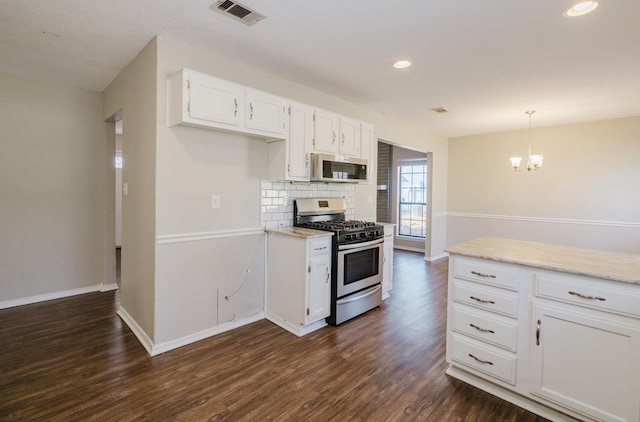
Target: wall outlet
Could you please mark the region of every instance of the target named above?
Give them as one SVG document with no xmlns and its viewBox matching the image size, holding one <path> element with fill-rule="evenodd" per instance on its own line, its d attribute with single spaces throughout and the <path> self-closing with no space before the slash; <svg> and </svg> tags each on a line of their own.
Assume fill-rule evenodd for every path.
<svg viewBox="0 0 640 422">
<path fill-rule="evenodd" d="M 218 195 L 212 195 L 211 200 L 211 208 L 214 209 L 219 209 L 220 207 L 220 196 Z"/>
</svg>

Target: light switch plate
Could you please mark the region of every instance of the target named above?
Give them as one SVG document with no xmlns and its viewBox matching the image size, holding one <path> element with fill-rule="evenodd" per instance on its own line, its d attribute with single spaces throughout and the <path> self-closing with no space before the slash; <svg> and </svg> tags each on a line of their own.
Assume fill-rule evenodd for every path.
<svg viewBox="0 0 640 422">
<path fill-rule="evenodd" d="M 212 195 L 211 200 L 211 208 L 214 209 L 219 209 L 220 207 L 220 196 L 218 195 Z"/>
</svg>

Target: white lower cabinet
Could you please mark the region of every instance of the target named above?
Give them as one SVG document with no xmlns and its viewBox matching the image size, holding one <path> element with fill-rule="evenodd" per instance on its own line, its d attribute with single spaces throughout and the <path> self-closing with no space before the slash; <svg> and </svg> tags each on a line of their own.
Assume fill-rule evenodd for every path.
<svg viewBox="0 0 640 422">
<path fill-rule="evenodd" d="M 573 421 L 640 422 L 640 287 L 623 283 L 461 256 L 451 255 L 449 271 L 449 296 L 447 330 L 447 360 L 450 365 L 447 373 L 554 421 Z"/>
<path fill-rule="evenodd" d="M 331 273 L 331 250 L 332 234 L 309 238 L 278 233 L 274 231 L 269 233 L 267 244 L 268 250 L 267 254 L 268 270 L 266 308 L 266 315 L 267 319 L 294 334 L 301 336 L 326 325 L 325 318 L 330 315 Z"/>
</svg>

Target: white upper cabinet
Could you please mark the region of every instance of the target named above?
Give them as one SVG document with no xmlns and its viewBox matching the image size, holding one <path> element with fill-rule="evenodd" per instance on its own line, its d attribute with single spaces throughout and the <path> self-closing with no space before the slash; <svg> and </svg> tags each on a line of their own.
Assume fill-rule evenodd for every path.
<svg viewBox="0 0 640 422">
<path fill-rule="evenodd" d="M 371 125 L 366 123 L 362 123 L 360 133 L 360 157 L 368 160 L 367 175 L 367 184 L 377 184 L 377 139 L 374 134 L 374 127 Z"/>
<path fill-rule="evenodd" d="M 188 96 L 187 107 L 189 118 L 217 123 L 228 124 L 234 126 L 239 126 L 242 122 L 242 111 L 243 93 L 239 86 L 229 82 L 198 73 L 193 72 L 187 80 L 187 90 Z"/>
<path fill-rule="evenodd" d="M 291 103 L 289 110 L 289 130 L 288 145 L 287 180 L 310 181 L 310 159 L 309 152 L 311 148 L 314 133 L 313 118 L 313 108 L 302 104 L 295 103 Z"/>
<path fill-rule="evenodd" d="M 247 89 L 245 92 L 245 127 L 267 133 L 281 136 L 285 134 L 286 124 L 287 101 L 282 98 L 258 91 Z"/>
<path fill-rule="evenodd" d="M 167 79 L 167 126 L 184 125 L 239 133 L 262 137 L 271 143 L 268 148 L 268 171 L 270 180 L 310 181 L 311 153 L 329 154 L 369 160 L 368 180 L 375 180 L 376 151 L 373 136 L 373 126 L 335 113 L 292 102 L 286 99 L 189 69 L 184 68 Z"/>
<path fill-rule="evenodd" d="M 188 69 L 183 69 L 168 78 L 168 112 L 167 123 L 169 127 L 180 124 L 199 127 L 226 130 L 271 138 L 283 138 L 286 131 L 286 100 L 269 94 L 258 91 L 218 78 Z"/>
<path fill-rule="evenodd" d="M 340 121 L 340 116 L 334 113 L 322 110 L 316 109 L 314 115 L 314 131 L 313 146 L 314 152 L 330 154 L 339 154 L 339 145 L 338 140 Z"/>
<path fill-rule="evenodd" d="M 356 120 L 344 117 L 340 117 L 340 143 L 339 150 L 341 155 L 359 158 L 369 158 L 367 157 L 361 157 L 360 146 L 361 146 L 360 129 L 362 123 Z"/>
<path fill-rule="evenodd" d="M 360 126 L 361 122 L 330 112 L 324 110 L 316 109 L 314 117 L 314 133 L 313 152 L 346 156 L 358 158 L 369 158 L 367 157 L 361 157 L 360 146 Z"/>
</svg>

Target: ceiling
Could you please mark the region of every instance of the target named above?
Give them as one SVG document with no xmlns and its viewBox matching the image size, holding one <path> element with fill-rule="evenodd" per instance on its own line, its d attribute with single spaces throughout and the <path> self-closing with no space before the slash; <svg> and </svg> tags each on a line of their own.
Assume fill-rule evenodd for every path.
<svg viewBox="0 0 640 422">
<path fill-rule="evenodd" d="M 450 137 L 527 128 L 526 110 L 534 109 L 533 127 L 640 115 L 640 0 L 602 0 L 594 13 L 573 19 L 562 16 L 572 0 L 414 0 L 392 1 L 366 0 L 282 0 L 274 1 L 244 0 L 240 2 L 267 17 L 250 27 L 209 9 L 216 0 L 112 0 L 108 2 L 68 0 L 7 0 L 0 2 L 0 71 L 54 81 L 101 92 L 156 34 L 182 41 L 342 98 L 387 115 L 420 125 L 436 135 Z M 394 70 L 391 62 L 406 57 L 415 63 L 408 70 Z M 431 109 L 443 106 L 450 111 L 440 115 Z"/>
</svg>

